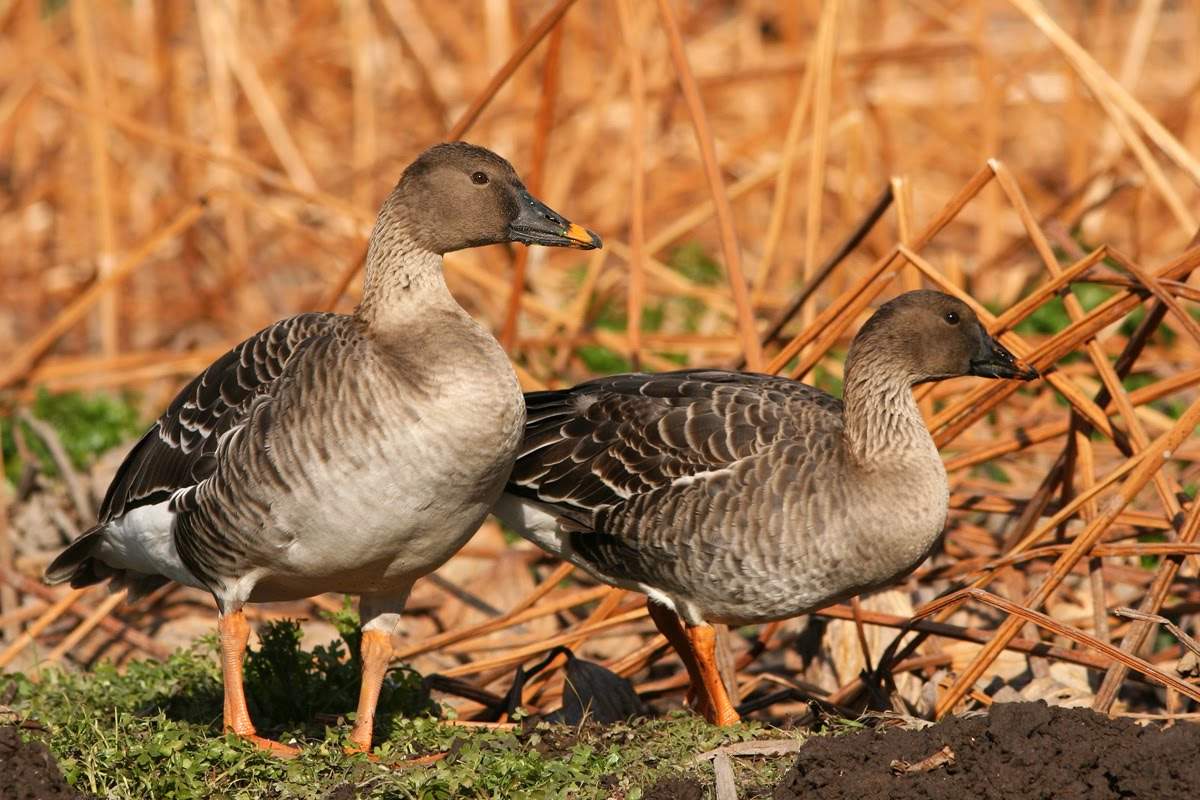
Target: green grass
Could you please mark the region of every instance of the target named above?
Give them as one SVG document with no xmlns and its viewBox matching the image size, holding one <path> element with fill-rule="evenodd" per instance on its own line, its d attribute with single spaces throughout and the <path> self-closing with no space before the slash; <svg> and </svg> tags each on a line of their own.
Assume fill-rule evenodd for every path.
<svg viewBox="0 0 1200 800">
<path fill-rule="evenodd" d="M 42 388 L 38 392 L 31 408 L 32 415 L 48 423 L 57 433 L 75 468 L 85 470 L 100 453 L 142 434 L 146 426 L 138 413 L 135 395 L 126 394 L 116 397 L 104 394 L 84 395 L 77 392 L 52 393 Z M 12 417 L 0 417 L 0 450 L 3 454 L 4 474 L 15 484 L 24 469 L 14 439 L 14 425 L 20 425 L 24 441 L 28 443 L 31 455 L 37 460 L 46 474 L 54 476 L 57 470 L 43 442 L 28 426 Z"/>
<path fill-rule="evenodd" d="M 80 791 L 115 798 L 373 798 L 637 798 L 662 777 L 688 775 L 711 786 L 711 765 L 693 763 L 696 754 L 731 741 L 789 736 L 785 732 L 753 723 L 717 730 L 689 713 L 611 726 L 528 724 L 524 730 L 490 731 L 446 725 L 432 715 L 438 710 L 423 689 L 420 676 L 406 669 L 393 670 L 384 689 L 376 732 L 378 762 L 343 753 L 358 689 L 358 664 L 346 655 L 349 642 L 303 651 L 296 623 L 274 623 L 261 632 L 262 646 L 247 653 L 246 691 L 260 734 L 303 745 L 300 758 L 280 761 L 220 731 L 222 695 L 215 640 L 208 638 L 162 662 L 140 660 L 120 671 L 106 664 L 84 674 L 47 668 L 36 683 L 20 674 L 0 677 L 0 697 L 15 693 L 10 705 L 19 717 L 36 721 L 45 730 L 28 734 L 45 738 L 69 781 Z M 737 759 L 741 786 L 770 786 L 790 764 L 790 758 Z M 414 757 L 450 751 L 450 756 L 426 766 L 388 766 Z M 354 629 L 352 614 L 334 619 L 345 635 Z"/>
</svg>

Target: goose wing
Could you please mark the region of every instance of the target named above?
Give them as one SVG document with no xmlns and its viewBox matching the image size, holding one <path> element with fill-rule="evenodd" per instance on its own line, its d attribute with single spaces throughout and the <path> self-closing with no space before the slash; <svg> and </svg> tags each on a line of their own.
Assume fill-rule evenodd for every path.
<svg viewBox="0 0 1200 800">
<path fill-rule="evenodd" d="M 774 376 L 712 370 L 688 370 L 668 373 L 619 375 L 588 382 L 567 390 L 526 394 L 528 420 L 524 440 L 507 491 L 534 500 L 587 528 L 599 509 L 612 509 L 653 491 L 684 485 L 726 469 L 782 443 L 827 450 L 841 427 L 842 401 L 808 385 Z"/>
<path fill-rule="evenodd" d="M 214 472 L 216 448 L 223 434 L 242 423 L 256 398 L 267 392 L 301 344 L 314 336 L 324 334 L 346 324 L 347 316 L 329 313 L 305 313 L 276 322 L 236 345 L 188 383 L 165 411 L 128 454 L 109 487 L 100 510 L 99 521 L 104 524 L 136 507 L 163 502 L 178 490 L 196 485 Z"/>
</svg>

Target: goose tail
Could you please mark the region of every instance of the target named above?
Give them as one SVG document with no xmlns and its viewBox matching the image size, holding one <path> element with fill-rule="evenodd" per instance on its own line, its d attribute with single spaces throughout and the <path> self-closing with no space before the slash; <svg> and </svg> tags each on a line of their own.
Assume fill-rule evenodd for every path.
<svg viewBox="0 0 1200 800">
<path fill-rule="evenodd" d="M 70 581 L 72 588 L 81 588 L 99 583 L 112 576 L 111 571 L 103 568 L 94 557 L 96 551 L 103 539 L 107 525 L 102 523 L 89 529 L 73 542 L 47 567 L 43 576 L 44 583 L 55 585 Z"/>
<path fill-rule="evenodd" d="M 98 557 L 98 550 L 109 530 L 109 523 L 102 523 L 89 529 L 67 547 L 47 568 L 43 576 L 44 583 L 55 585 L 68 582 L 72 588 L 82 588 L 108 581 L 110 593 L 128 589 L 127 602 L 134 602 L 170 581 L 168 577 L 158 574 L 147 574 L 136 570 L 107 564 Z"/>
</svg>

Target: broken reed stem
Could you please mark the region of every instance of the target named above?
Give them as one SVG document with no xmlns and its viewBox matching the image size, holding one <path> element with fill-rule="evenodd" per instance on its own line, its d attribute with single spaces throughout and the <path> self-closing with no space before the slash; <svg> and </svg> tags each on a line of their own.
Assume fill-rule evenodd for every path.
<svg viewBox="0 0 1200 800">
<path fill-rule="evenodd" d="M 1196 399 L 1187 409 L 1172 428 L 1145 448 L 1121 488 L 1118 499 L 1114 500 L 1108 509 L 1077 535 L 1069 550 L 1056 561 L 1051 572 L 1022 605 L 1032 612 L 1038 609 L 1072 569 L 1079 560 L 1085 556 L 1112 522 L 1115 517 L 1155 475 L 1179 444 L 1191 435 L 1200 421 L 1200 399 Z M 983 647 L 937 704 L 935 714 L 939 719 L 953 708 L 997 657 L 1007 642 L 1011 640 L 1022 623 L 1020 618 L 1010 615 L 1001 625 L 992 641 Z"/>
<path fill-rule="evenodd" d="M 867 213 L 851 232 L 821 265 L 795 296 L 770 325 L 762 338 L 763 348 L 769 347 L 780 334 L 785 326 L 790 323 L 803 305 L 853 250 L 863 241 L 893 202 L 892 185 L 888 183 L 874 202 Z M 732 365 L 733 369 L 743 369 L 745 365 L 745 358 L 742 354 Z"/>
<path fill-rule="evenodd" d="M 1157 614 L 1162 605 L 1183 562 L 1182 555 L 1171 555 L 1164 559 L 1155 575 L 1154 580 L 1137 609 L 1144 614 Z M 1122 663 L 1112 665 L 1104 677 L 1093 704 L 1093 709 L 1102 713 L 1108 713 L 1127 672 L 1127 665 Z M 1131 624 L 1121 642 L 1121 651 L 1135 655 L 1141 648 L 1155 625 L 1148 620 L 1137 620 Z M 1174 544 L 1182 546 L 1194 543 L 1200 533 L 1200 500 L 1194 499 L 1185 521 Z"/>
<path fill-rule="evenodd" d="M 777 373 L 808 344 L 818 341 L 814 351 L 791 375 L 797 379 L 806 374 L 860 312 L 886 284 L 886 280 L 862 301 L 869 286 L 881 276 L 899 256 L 898 251 L 894 249 L 881 258 L 857 281 L 840 294 L 816 319 L 776 355 L 764 370 L 772 374 Z M 917 253 L 935 236 L 995 177 L 985 164 L 959 192 L 946 203 L 938 214 L 912 243 L 911 249 Z"/>
<path fill-rule="evenodd" d="M 1128 668 L 1132 668 L 1162 684 L 1200 702 L 1200 688 L 1191 685 L 1159 669 L 1150 663 L 1035 610 L 1010 601 L 980 589 L 967 588 L 939 600 L 928 609 L 929 614 L 960 603 L 965 599 L 974 599 L 1008 614 L 1005 625 L 1015 622 L 1017 627 L 1025 620 L 1085 647 L 1099 652 Z M 939 703 L 939 709 L 947 705 L 949 697 L 957 690 L 957 682 Z"/>
<path fill-rule="evenodd" d="M 762 354 L 747 285 L 741 264 L 740 254 L 729 201 L 719 167 L 712 135 L 701 97 L 688 61 L 681 32 L 670 0 L 658 0 L 658 7 L 668 40 L 677 78 L 689 111 L 714 204 L 726 270 L 737 313 L 738 330 L 748 369 L 756 372 L 762 370 Z"/>
</svg>

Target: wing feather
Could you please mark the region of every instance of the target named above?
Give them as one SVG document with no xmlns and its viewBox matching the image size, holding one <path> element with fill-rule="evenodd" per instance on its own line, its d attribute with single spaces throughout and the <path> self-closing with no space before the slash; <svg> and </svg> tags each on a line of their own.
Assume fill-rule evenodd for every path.
<svg viewBox="0 0 1200 800">
<path fill-rule="evenodd" d="M 719 479 L 726 469 L 786 439 L 803 439 L 806 433 L 841 429 L 841 401 L 806 384 L 772 376 L 712 370 L 688 370 L 651 375 L 629 374 L 594 380 L 566 390 L 530 393 L 526 397 L 528 418 L 524 442 L 507 490 L 568 514 L 573 518 L 618 506 L 651 491 L 704 479 Z"/>
<path fill-rule="evenodd" d="M 130 451 L 110 485 L 100 510 L 99 521 L 105 523 L 139 506 L 158 503 L 199 483 L 215 471 L 217 446 L 222 436 L 243 422 L 255 399 L 267 391 L 301 343 L 316 335 L 333 332 L 348 323 L 349 317 L 330 313 L 307 313 L 281 320 L 251 336 L 228 351 L 186 385 L 163 414 Z"/>
</svg>

